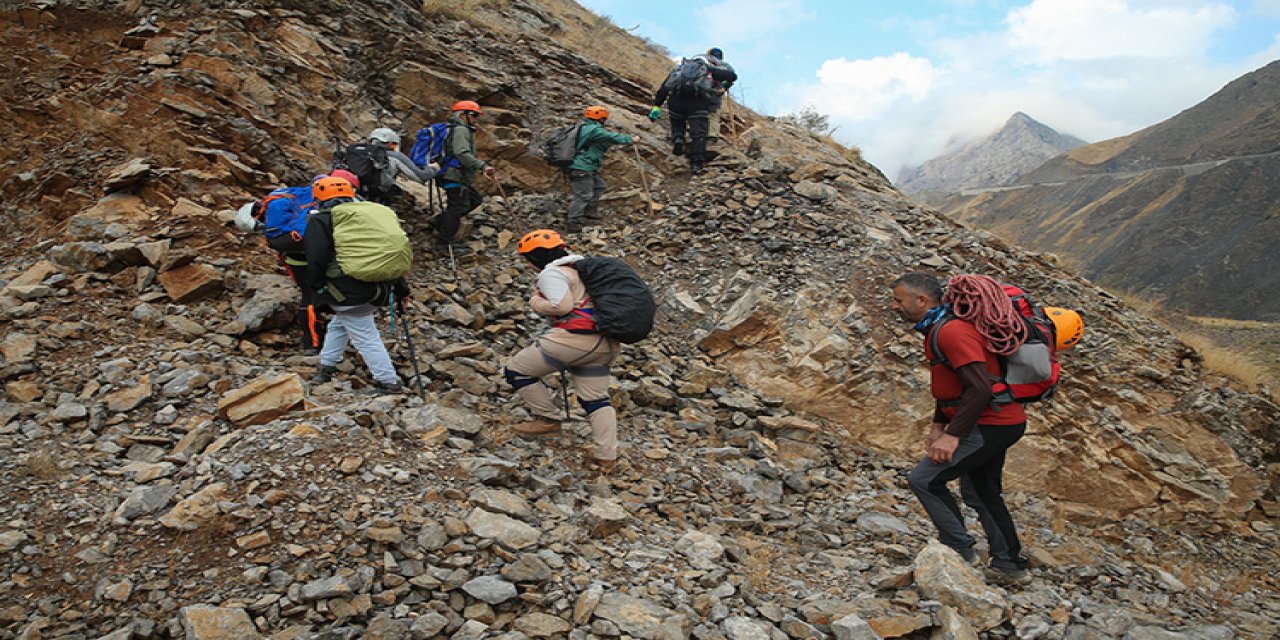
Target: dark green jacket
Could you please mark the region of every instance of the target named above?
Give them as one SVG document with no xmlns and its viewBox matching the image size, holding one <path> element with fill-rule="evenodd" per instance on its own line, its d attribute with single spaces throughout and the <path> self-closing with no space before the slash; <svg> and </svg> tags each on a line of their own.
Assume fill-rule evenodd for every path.
<svg viewBox="0 0 1280 640">
<path fill-rule="evenodd" d="M 609 146 L 617 144 L 622 145 L 631 144 L 631 137 L 620 133 L 609 131 L 597 121 L 584 118 L 579 130 L 578 143 L 578 151 L 568 169 L 577 170 L 593 173 L 598 172 L 603 162 L 603 157 Z"/>
<path fill-rule="evenodd" d="M 475 153 L 474 129 L 465 123 L 454 113 L 446 120 L 450 125 L 450 131 L 445 143 L 444 156 L 457 158 L 460 163 L 460 167 L 449 167 L 441 175 L 439 179 L 445 182 L 454 182 L 470 186 L 474 182 L 477 173 L 485 167 L 486 163 L 480 160 Z"/>
</svg>

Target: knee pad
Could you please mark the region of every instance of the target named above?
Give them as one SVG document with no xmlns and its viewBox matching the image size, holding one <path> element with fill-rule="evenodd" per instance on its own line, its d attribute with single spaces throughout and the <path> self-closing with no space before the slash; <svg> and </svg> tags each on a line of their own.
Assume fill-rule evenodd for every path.
<svg viewBox="0 0 1280 640">
<path fill-rule="evenodd" d="M 609 398 L 605 397 L 606 398 L 595 400 L 585 400 L 581 398 L 578 399 L 579 403 L 585 412 L 588 415 L 611 404 Z"/>
<path fill-rule="evenodd" d="M 504 377 L 513 390 L 518 390 L 524 387 L 537 383 L 538 379 L 512 370 L 508 368 L 504 368 Z"/>
</svg>

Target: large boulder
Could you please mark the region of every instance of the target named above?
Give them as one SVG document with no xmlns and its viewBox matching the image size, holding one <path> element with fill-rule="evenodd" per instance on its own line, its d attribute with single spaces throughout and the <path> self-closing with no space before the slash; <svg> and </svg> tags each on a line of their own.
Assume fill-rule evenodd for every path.
<svg viewBox="0 0 1280 640">
<path fill-rule="evenodd" d="M 246 426 L 270 422 L 305 404 L 305 394 L 301 379 L 295 372 L 275 376 L 267 375 L 258 378 L 241 388 L 228 392 L 218 402 L 218 415 L 231 421 L 238 426 Z"/>
</svg>

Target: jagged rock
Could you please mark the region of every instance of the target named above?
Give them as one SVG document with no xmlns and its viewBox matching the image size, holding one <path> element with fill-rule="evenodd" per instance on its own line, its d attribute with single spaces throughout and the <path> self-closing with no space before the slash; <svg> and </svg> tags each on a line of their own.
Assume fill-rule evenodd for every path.
<svg viewBox="0 0 1280 640">
<path fill-rule="evenodd" d="M 137 384 L 120 389 L 105 396 L 103 400 L 108 410 L 114 413 L 118 413 L 130 411 L 136 408 L 152 396 L 152 386 L 145 379 Z"/>
<path fill-rule="evenodd" d="M 726 636 L 730 640 L 770 640 L 771 636 L 768 625 L 744 616 L 732 616 L 725 619 L 721 624 Z"/>
<path fill-rule="evenodd" d="M 855 614 L 850 614 L 832 622 L 830 626 L 836 640 L 880 640 L 881 636 L 877 634 L 868 622 Z"/>
<path fill-rule="evenodd" d="M 505 515 L 493 513 L 476 507 L 467 518 L 466 523 L 473 533 L 479 536 L 493 539 L 505 547 L 516 550 L 522 549 L 537 543 L 541 536 L 541 531 Z"/>
<path fill-rule="evenodd" d="M 30 360 L 38 345 L 36 336 L 22 333 L 10 333 L 0 344 L 0 353 L 8 363 L 18 363 Z"/>
<path fill-rule="evenodd" d="M 506 514 L 518 518 L 527 518 L 532 515 L 532 509 L 527 500 L 516 494 L 508 491 L 493 489 L 479 489 L 470 496 L 472 502 L 488 511 Z"/>
<path fill-rule="evenodd" d="M 426 640 L 441 632 L 449 623 L 448 619 L 442 615 L 436 612 L 429 612 L 422 615 L 413 621 L 410 631 L 414 640 Z"/>
<path fill-rule="evenodd" d="M 114 515 L 117 520 L 131 520 L 141 516 L 150 514 L 166 506 L 176 493 L 178 488 L 170 485 L 160 485 L 158 486 L 148 486 L 135 488 L 116 510 Z"/>
<path fill-rule="evenodd" d="M 245 610 L 200 605 L 184 607 L 180 611 L 180 616 L 187 640 L 253 640 L 261 637 Z"/>
<path fill-rule="evenodd" d="M 27 269 L 21 274 L 14 278 L 0 291 L 0 295 L 8 295 L 7 290 L 11 287 L 18 287 L 35 285 L 39 285 L 45 282 L 45 280 L 59 272 L 58 268 L 51 262 L 47 260 L 40 260 Z"/>
<path fill-rule="evenodd" d="M 910 535 L 912 532 L 910 528 L 898 518 L 889 514 L 878 512 L 869 512 L 858 515 L 857 525 L 873 533 L 898 534 Z"/>
<path fill-rule="evenodd" d="M 513 628 L 531 638 L 540 638 L 561 637 L 573 628 L 569 623 L 559 617 L 537 612 L 533 612 L 524 615 L 514 621 Z"/>
<path fill-rule="evenodd" d="M 550 566 L 538 556 L 530 553 L 521 553 L 517 560 L 506 565 L 501 570 L 502 576 L 513 582 L 520 583 L 530 583 L 543 582 L 551 579 L 554 574 Z"/>
<path fill-rule="evenodd" d="M 931 541 L 916 557 L 914 565 L 915 580 L 924 596 L 954 608 L 979 631 L 991 629 L 1008 618 L 1009 605 L 1000 594 L 986 585 L 972 567 L 966 563 L 956 552 L 937 541 Z"/>
<path fill-rule="evenodd" d="M 462 589 L 471 596 L 492 605 L 496 605 L 516 597 L 517 591 L 515 585 L 496 576 L 480 576 L 469 581 L 462 585 Z"/>
<path fill-rule="evenodd" d="M 123 266 L 115 260 L 114 256 L 105 245 L 95 242 L 73 242 L 52 247 L 49 251 L 50 259 L 56 264 L 67 267 L 77 272 L 97 272 L 117 270 Z"/>
<path fill-rule="evenodd" d="M 16 549 L 30 538 L 25 533 L 20 531 L 7 531 L 0 534 L 0 553 L 9 553 Z"/>
<path fill-rule="evenodd" d="M 259 377 L 243 387 L 225 394 L 218 402 L 218 415 L 240 426 L 245 426 L 270 422 L 300 406 L 305 402 L 305 394 L 301 379 L 297 374 L 290 373 L 280 375 Z"/>
<path fill-rule="evenodd" d="M 829 185 L 810 181 L 802 181 L 794 187 L 797 193 L 811 200 L 818 201 L 827 201 L 837 198 L 839 194 L 835 188 Z"/>
<path fill-rule="evenodd" d="M 281 287 L 261 289 L 255 292 L 252 298 L 241 307 L 236 319 L 243 327 L 243 332 L 253 332 L 289 326 L 294 320 L 295 311 L 298 304 L 299 295 L 296 289 L 288 289 Z"/>
<path fill-rule="evenodd" d="M 108 193 L 130 187 L 146 179 L 151 174 L 152 166 L 141 158 L 135 158 L 123 165 L 117 167 L 104 179 L 103 188 Z"/>
<path fill-rule="evenodd" d="M 572 618 L 573 623 L 580 626 L 589 622 L 601 600 L 604 594 L 603 588 L 598 585 L 595 585 L 583 591 L 579 596 L 574 606 Z"/>
<path fill-rule="evenodd" d="M 178 303 L 188 303 L 203 299 L 221 292 L 224 286 L 222 275 L 216 268 L 205 264 L 192 263 L 161 272 L 158 277 L 161 285 L 172 300 Z"/>
<path fill-rule="evenodd" d="M 645 640 L 650 640 L 659 636 L 664 621 L 674 616 L 675 612 L 652 601 L 614 592 L 610 592 L 603 595 L 594 611 L 596 617 L 613 623 L 626 634 Z"/>
<path fill-rule="evenodd" d="M 714 568 L 724 554 L 724 547 L 715 536 L 710 535 L 697 531 L 689 531 L 676 541 L 675 549 L 686 556 L 695 568 L 708 570 Z"/>
<path fill-rule="evenodd" d="M 978 640 L 978 635 L 966 619 L 953 608 L 948 606 L 943 606 L 937 616 L 938 624 L 931 636 L 931 640 Z M 1018 637 L 1023 638 L 1033 638 L 1038 636 L 1029 633 L 1025 634 L 1019 632 Z"/>
<path fill-rule="evenodd" d="M 210 522 L 218 515 L 217 501 L 221 500 L 227 489 L 227 484 L 219 482 L 210 484 L 180 502 L 164 516 L 160 520 L 161 524 L 169 528 L 190 531 Z"/>
</svg>

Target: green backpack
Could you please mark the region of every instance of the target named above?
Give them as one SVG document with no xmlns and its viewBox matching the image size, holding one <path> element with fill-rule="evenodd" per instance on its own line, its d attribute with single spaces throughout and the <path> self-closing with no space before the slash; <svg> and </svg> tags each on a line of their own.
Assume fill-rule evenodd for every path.
<svg viewBox="0 0 1280 640">
<path fill-rule="evenodd" d="M 410 271 L 412 263 L 412 251 L 409 239 L 401 227 L 399 219 L 393 210 L 383 205 L 371 202 L 353 202 L 336 205 L 331 211 L 336 261 L 343 275 L 365 282 L 384 282 L 402 277 Z"/>
</svg>

